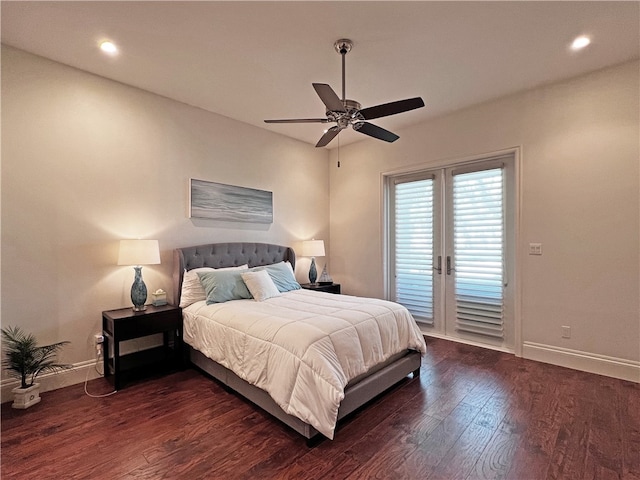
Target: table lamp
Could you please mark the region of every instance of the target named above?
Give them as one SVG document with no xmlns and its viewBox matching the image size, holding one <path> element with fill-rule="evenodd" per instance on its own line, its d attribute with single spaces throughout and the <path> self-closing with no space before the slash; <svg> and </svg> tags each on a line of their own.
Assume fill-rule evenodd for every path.
<svg viewBox="0 0 640 480">
<path fill-rule="evenodd" d="M 159 245 L 158 240 L 121 240 L 120 243 L 118 265 L 132 265 L 136 274 L 131 289 L 131 299 L 134 311 L 144 311 L 146 308 L 145 304 L 147 297 L 147 289 L 142 277 L 142 265 L 160 264 Z"/>
<path fill-rule="evenodd" d="M 317 271 L 315 261 L 315 257 L 321 257 L 325 256 L 324 240 L 309 240 L 302 242 L 302 256 L 312 257 L 311 264 L 309 272 L 309 280 L 311 284 L 316 284 L 317 275 Z"/>
</svg>

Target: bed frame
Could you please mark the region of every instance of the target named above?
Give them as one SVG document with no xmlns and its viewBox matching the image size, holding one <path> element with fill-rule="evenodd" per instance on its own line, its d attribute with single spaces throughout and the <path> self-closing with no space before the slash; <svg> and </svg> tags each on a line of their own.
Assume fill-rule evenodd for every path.
<svg viewBox="0 0 640 480">
<path fill-rule="evenodd" d="M 252 267 L 287 261 L 295 268 L 295 252 L 289 247 L 259 243 L 220 243 L 175 249 L 174 254 L 173 291 L 173 303 L 179 306 L 183 271 L 203 267 L 220 268 L 247 264 Z M 395 357 L 381 368 L 374 369 L 356 382 L 351 382 L 345 390 L 345 395 L 338 412 L 339 420 L 374 398 L 412 373 L 414 378 L 420 374 L 421 355 L 417 352 L 409 350 Z M 284 412 L 266 392 L 248 383 L 226 368 L 189 346 L 189 356 L 192 363 L 228 387 L 260 407 L 286 424 L 305 437 L 309 445 L 315 444 L 322 436 L 315 428 L 299 419 Z"/>
</svg>

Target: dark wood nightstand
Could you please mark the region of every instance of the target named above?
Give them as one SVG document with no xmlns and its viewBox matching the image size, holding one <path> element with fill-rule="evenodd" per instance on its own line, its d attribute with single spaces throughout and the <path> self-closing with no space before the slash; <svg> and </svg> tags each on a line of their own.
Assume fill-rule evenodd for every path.
<svg viewBox="0 0 640 480">
<path fill-rule="evenodd" d="M 102 312 L 102 322 L 104 341 L 103 349 L 104 361 L 104 376 L 108 377 L 113 374 L 114 389 L 119 390 L 123 383 L 123 372 L 135 370 L 144 373 L 155 370 L 152 366 L 184 366 L 183 351 L 183 324 L 181 308 L 173 305 L 157 306 L 148 305 L 146 310 L 141 312 L 134 312 L 131 307 Z M 163 332 L 163 346 L 149 349 L 122 356 L 120 354 L 120 342 Z"/>
<path fill-rule="evenodd" d="M 341 288 L 340 284 L 335 284 L 335 283 L 323 285 L 319 284 L 313 284 L 307 283 L 305 284 L 301 284 L 301 287 L 305 289 L 330 293 L 339 294 L 341 293 Z"/>
</svg>

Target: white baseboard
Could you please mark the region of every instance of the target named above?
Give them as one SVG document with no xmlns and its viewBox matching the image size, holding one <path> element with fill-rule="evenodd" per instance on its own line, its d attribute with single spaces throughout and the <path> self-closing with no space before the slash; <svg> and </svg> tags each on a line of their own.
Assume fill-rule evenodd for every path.
<svg viewBox="0 0 640 480">
<path fill-rule="evenodd" d="M 37 377 L 37 382 L 40 383 L 40 393 L 45 392 L 77 384 L 84 383 L 86 379 L 91 380 L 102 376 L 96 369 L 96 362 L 94 359 L 74 364 L 71 369 L 55 373 L 45 374 Z M 13 400 L 13 395 L 10 390 L 20 385 L 19 380 L 11 379 L 5 379 L 0 382 L 0 403 L 4 403 Z"/>
<path fill-rule="evenodd" d="M 640 362 L 575 350 L 554 346 L 524 341 L 523 346 L 522 355 L 524 358 L 578 370 L 630 381 L 640 383 Z"/>
<path fill-rule="evenodd" d="M 524 341 L 522 350 L 523 358 L 588 372 L 640 383 L 640 362 L 553 346 Z M 89 360 L 74 364 L 72 368 L 58 373 L 46 374 L 38 377 L 38 381 L 41 385 L 41 393 L 85 382 L 85 380 L 92 380 L 102 376 L 96 369 L 96 360 Z M 19 381 L 14 379 L 5 379 L 0 382 L 0 402 L 3 403 L 14 400 L 11 390 L 19 385 Z M 456 340 L 448 337 L 426 333 L 426 335 L 451 340 Z M 495 348 L 493 349 L 508 352 L 503 349 Z M 487 347 L 479 344 L 477 346 Z"/>
</svg>

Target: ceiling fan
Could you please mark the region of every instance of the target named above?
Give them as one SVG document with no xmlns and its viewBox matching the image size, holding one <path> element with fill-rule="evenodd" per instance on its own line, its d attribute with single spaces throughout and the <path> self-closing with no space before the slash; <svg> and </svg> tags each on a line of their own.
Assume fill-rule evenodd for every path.
<svg viewBox="0 0 640 480">
<path fill-rule="evenodd" d="M 316 145 L 316 147 L 324 147 L 342 130 L 351 125 L 355 131 L 388 142 L 393 142 L 399 138 L 396 134 L 368 122 L 367 120 L 388 116 L 420 108 L 425 106 L 422 98 L 418 97 L 382 104 L 362 109 L 360 103 L 353 100 L 346 99 L 345 90 L 345 56 L 353 48 L 353 42 L 348 39 L 340 39 L 334 43 L 334 48 L 342 56 L 342 100 L 328 84 L 316 83 L 311 84 L 326 107 L 326 118 L 288 119 L 263 120 L 267 123 L 330 123 L 335 121 L 336 125 L 327 129 Z"/>
</svg>

